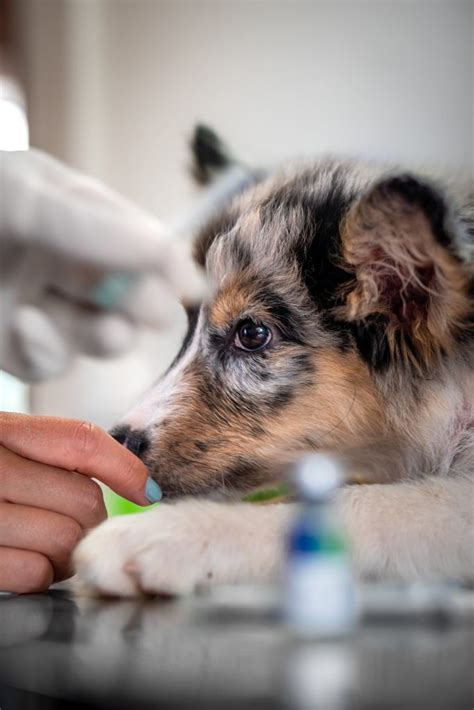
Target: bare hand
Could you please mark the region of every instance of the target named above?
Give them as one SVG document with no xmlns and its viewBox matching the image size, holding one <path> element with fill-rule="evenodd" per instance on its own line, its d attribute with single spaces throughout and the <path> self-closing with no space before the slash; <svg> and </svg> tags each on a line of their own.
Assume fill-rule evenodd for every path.
<svg viewBox="0 0 474 710">
<path fill-rule="evenodd" d="M 74 420 L 0 413 L 0 590 L 20 593 L 44 591 L 51 583 L 68 578 L 72 574 L 70 563 L 71 553 L 86 531 L 104 520 L 106 515 L 101 489 L 92 477 L 104 482 L 118 493 L 141 505 L 150 504 L 145 495 L 147 472 L 142 462 L 102 430 L 88 423 Z"/>
</svg>

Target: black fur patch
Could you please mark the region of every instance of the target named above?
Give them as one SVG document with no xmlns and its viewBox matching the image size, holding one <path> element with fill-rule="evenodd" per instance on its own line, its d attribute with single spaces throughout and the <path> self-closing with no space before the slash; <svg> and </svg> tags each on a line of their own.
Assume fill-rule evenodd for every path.
<svg viewBox="0 0 474 710">
<path fill-rule="evenodd" d="M 286 407 L 293 401 L 298 390 L 296 383 L 295 385 L 282 387 L 277 390 L 273 395 L 266 398 L 265 403 L 268 408 L 275 414 L 280 410 Z"/>
<path fill-rule="evenodd" d="M 340 230 L 342 222 L 351 202 L 345 193 L 341 184 L 336 178 L 326 196 L 316 194 L 303 197 L 301 204 L 304 214 L 305 228 L 294 250 L 304 283 L 313 301 L 320 311 L 326 311 L 341 303 L 341 288 L 352 279 L 350 272 L 343 268 Z"/>
<path fill-rule="evenodd" d="M 215 132 L 207 126 L 199 124 L 195 127 L 193 136 L 190 145 L 193 158 L 192 173 L 197 182 L 203 184 L 207 184 L 212 181 L 215 174 L 230 165 L 232 161 L 230 157 L 227 149 Z"/>
<path fill-rule="evenodd" d="M 261 206 L 260 215 L 263 225 L 271 223 L 276 213 L 297 211 L 301 216 L 301 232 L 291 250 L 289 256 L 296 259 L 301 274 L 302 282 L 323 320 L 323 325 L 339 335 L 341 348 L 347 349 L 350 345 L 351 335 L 349 325 L 334 319 L 332 312 L 334 307 L 342 304 L 342 288 L 352 280 L 353 276 L 344 266 L 342 257 L 341 224 L 354 198 L 344 187 L 344 175 L 336 170 L 326 193 L 317 192 L 311 187 L 315 176 L 307 175 L 301 177 L 292 184 L 275 191 Z"/>
<path fill-rule="evenodd" d="M 355 196 L 348 194 L 344 186 L 344 175 L 336 171 L 325 195 L 314 191 L 311 186 L 312 179 L 310 175 L 276 191 L 263 203 L 260 209 L 262 224 L 271 222 L 277 212 L 290 212 L 297 209 L 302 216 L 302 225 L 301 232 L 295 243 L 291 248 L 290 257 L 296 259 L 304 286 L 320 314 L 324 326 L 339 336 L 339 346 L 343 349 L 347 349 L 353 341 L 353 334 L 350 325 L 335 319 L 332 310 L 343 303 L 342 289 L 352 280 L 353 276 L 344 266 L 342 255 L 341 226 L 345 216 L 352 203 Z M 290 322 L 295 321 L 292 313 Z"/>
<path fill-rule="evenodd" d="M 391 362 L 391 354 L 388 342 L 386 336 L 387 320 L 385 316 L 375 315 L 364 320 L 349 324 L 345 323 L 341 324 L 343 328 L 350 328 L 352 334 L 360 354 L 364 360 L 373 370 L 381 372 L 387 369 Z"/>
<path fill-rule="evenodd" d="M 183 356 L 187 349 L 193 337 L 199 317 L 200 307 L 196 306 L 197 307 L 187 307 L 186 311 L 188 319 L 188 328 L 179 351 L 168 368 L 165 373 L 166 374 L 172 369 Z"/>
<path fill-rule="evenodd" d="M 441 246 L 451 250 L 453 246 L 453 239 L 447 227 L 447 208 L 440 192 L 434 187 L 426 182 L 421 181 L 410 174 L 402 174 L 385 180 L 379 187 L 381 200 L 385 193 L 389 199 L 392 194 L 400 196 L 409 206 L 418 206 L 429 220 L 433 236 Z"/>
<path fill-rule="evenodd" d="M 295 372 L 309 374 L 313 374 L 314 370 L 314 364 L 310 353 L 306 351 L 307 352 L 301 352 L 297 354 L 292 356 L 290 362 Z"/>
<path fill-rule="evenodd" d="M 268 285 L 262 284 L 261 288 L 256 292 L 255 296 L 256 300 L 264 306 L 279 325 L 285 337 L 294 342 L 298 343 L 302 343 L 304 339 L 303 336 L 305 328 L 303 319 L 298 312 L 293 309 Z"/>
<path fill-rule="evenodd" d="M 256 459 L 239 456 L 234 459 L 230 467 L 223 472 L 223 477 L 226 485 L 241 491 L 250 490 L 254 488 L 267 480 L 268 473 Z"/>
</svg>

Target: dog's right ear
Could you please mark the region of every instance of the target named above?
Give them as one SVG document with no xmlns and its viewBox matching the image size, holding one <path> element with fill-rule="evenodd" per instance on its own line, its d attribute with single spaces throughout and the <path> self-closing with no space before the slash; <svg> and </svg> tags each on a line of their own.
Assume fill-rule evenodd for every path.
<svg viewBox="0 0 474 710">
<path fill-rule="evenodd" d="M 189 144 L 191 153 L 190 171 L 196 182 L 206 188 L 195 206 L 195 210 L 188 220 L 192 230 L 197 232 L 194 240 L 193 257 L 199 266 L 204 267 L 208 250 L 216 237 L 230 230 L 235 222 L 233 215 L 226 209 L 234 196 L 240 193 L 244 182 L 240 173 L 240 169 L 232 171 L 233 167 L 238 168 L 239 164 L 232 155 L 229 148 L 213 129 L 204 124 L 196 124 Z"/>
<path fill-rule="evenodd" d="M 249 187 L 263 179 L 266 175 L 265 171 L 249 167 L 235 158 L 225 142 L 208 126 L 200 124 L 195 127 L 190 144 L 192 157 L 191 172 L 197 182 L 207 188 L 203 193 L 200 201 L 197 205 L 194 221 L 199 227 L 194 246 L 194 257 L 199 266 L 204 266 L 208 250 L 216 238 L 230 231 L 237 221 L 238 211 L 232 209 L 232 201 Z"/>
<path fill-rule="evenodd" d="M 444 196 L 436 187 L 411 175 L 395 175 L 382 180 L 361 197 L 348 213 L 342 229 L 343 260 L 353 275 L 340 315 L 352 324 L 361 350 L 375 367 L 382 367 L 392 361 L 413 365 L 421 372 L 442 353 L 450 351 L 457 337 L 472 327 L 472 302 L 468 269 L 456 252 L 456 224 Z"/>
<path fill-rule="evenodd" d="M 208 126 L 201 124 L 197 124 L 194 130 L 190 143 L 192 161 L 191 166 L 191 172 L 196 182 L 202 185 L 207 185 L 213 182 L 219 174 L 236 163 L 228 147 L 218 135 Z"/>
</svg>

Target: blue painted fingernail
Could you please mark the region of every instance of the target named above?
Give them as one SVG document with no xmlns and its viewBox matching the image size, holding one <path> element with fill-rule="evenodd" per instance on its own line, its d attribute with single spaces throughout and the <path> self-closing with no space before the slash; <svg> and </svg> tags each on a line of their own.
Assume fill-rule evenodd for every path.
<svg viewBox="0 0 474 710">
<path fill-rule="evenodd" d="M 162 492 L 160 487 L 156 481 L 149 476 L 146 483 L 145 494 L 146 497 L 150 503 L 155 503 L 162 499 Z"/>
<path fill-rule="evenodd" d="M 117 273 L 106 276 L 95 286 L 90 295 L 92 302 L 99 307 L 106 309 L 111 309 L 119 306 L 124 299 L 128 291 L 134 283 L 136 279 L 136 275 L 123 272 L 124 273 Z"/>
</svg>

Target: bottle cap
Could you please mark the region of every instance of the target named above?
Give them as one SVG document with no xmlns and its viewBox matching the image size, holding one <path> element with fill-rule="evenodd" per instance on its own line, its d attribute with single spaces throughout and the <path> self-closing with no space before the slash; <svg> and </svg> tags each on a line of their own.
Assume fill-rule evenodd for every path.
<svg viewBox="0 0 474 710">
<path fill-rule="evenodd" d="M 312 500 L 323 500 L 331 496 L 335 490 L 341 486 L 344 482 L 344 468 L 340 459 L 335 455 L 324 453 L 315 453 L 301 459 L 296 466 L 295 473 L 295 482 L 300 495 L 304 498 Z"/>
</svg>

